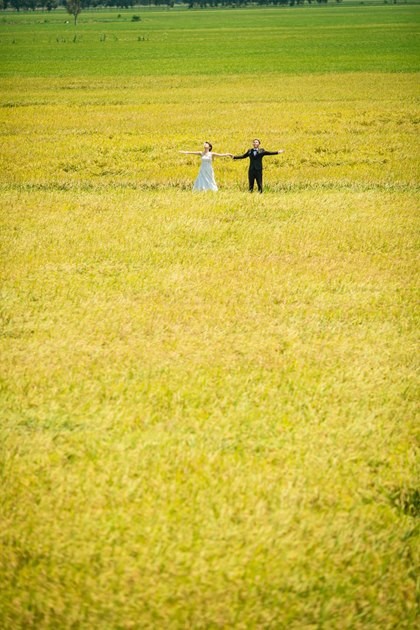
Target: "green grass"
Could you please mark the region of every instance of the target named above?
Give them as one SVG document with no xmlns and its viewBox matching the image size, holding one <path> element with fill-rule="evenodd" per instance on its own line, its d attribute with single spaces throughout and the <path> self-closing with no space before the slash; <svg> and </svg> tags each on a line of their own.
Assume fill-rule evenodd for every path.
<svg viewBox="0 0 420 630">
<path fill-rule="evenodd" d="M 3 81 L 0 102 L 1 275 L 0 474 L 0 627 L 7 629 L 254 629 L 412 630 L 417 621 L 419 548 L 418 429 L 418 82 L 409 42 L 404 52 L 399 41 L 412 31 L 416 6 L 306 7 L 302 10 L 141 11 L 141 24 L 130 23 L 130 13 L 82 12 L 74 44 L 62 14 L 5 14 L 0 36 Z M 265 195 L 246 193 L 246 164 L 223 159 L 214 164 L 220 191 L 214 195 L 191 194 L 198 158 L 179 155 L 179 149 L 198 149 L 203 139 L 213 140 L 216 150 L 242 151 L 257 134 L 268 149 L 285 148 L 285 154 L 265 159 Z M 244 56 L 244 40 L 256 31 L 257 41 Z"/>
<path fill-rule="evenodd" d="M 80 16 L 76 31 L 65 13 L 27 15 L 8 14 L 0 24 L 0 44 L 3 51 L 0 72 L 2 76 L 128 76 L 196 75 L 292 73 L 367 71 L 410 72 L 418 69 L 418 5 L 386 6 L 372 7 L 309 7 L 305 10 L 292 8 L 201 11 L 152 11 L 139 9 L 132 12 L 112 13 L 84 12 Z M 142 16 L 142 22 L 131 23 L 133 13 Z"/>
</svg>

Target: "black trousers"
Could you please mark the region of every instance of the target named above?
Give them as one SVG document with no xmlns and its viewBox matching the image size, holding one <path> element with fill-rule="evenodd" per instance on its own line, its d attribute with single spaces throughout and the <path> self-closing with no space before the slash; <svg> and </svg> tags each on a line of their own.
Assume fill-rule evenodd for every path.
<svg viewBox="0 0 420 630">
<path fill-rule="evenodd" d="M 251 193 L 254 189 L 254 185 L 255 181 L 257 184 L 258 190 L 261 194 L 262 192 L 262 178 L 263 174 L 262 170 L 250 169 L 249 168 L 248 174 L 249 186 L 249 190 Z"/>
</svg>

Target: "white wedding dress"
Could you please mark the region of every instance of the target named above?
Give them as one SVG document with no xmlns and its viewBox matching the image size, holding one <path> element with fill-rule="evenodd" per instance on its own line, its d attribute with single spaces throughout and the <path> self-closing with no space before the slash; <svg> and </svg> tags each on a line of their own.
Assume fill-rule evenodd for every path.
<svg viewBox="0 0 420 630">
<path fill-rule="evenodd" d="M 193 188 L 194 191 L 203 191 L 207 190 L 216 191 L 218 190 L 214 175 L 212 160 L 212 152 L 202 153 L 201 160 L 201 166 L 197 177 L 194 183 Z"/>
</svg>

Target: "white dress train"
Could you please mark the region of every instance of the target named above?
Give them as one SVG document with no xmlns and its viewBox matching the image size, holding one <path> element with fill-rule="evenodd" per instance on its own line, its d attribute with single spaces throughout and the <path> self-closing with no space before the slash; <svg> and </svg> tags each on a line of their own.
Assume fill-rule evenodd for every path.
<svg viewBox="0 0 420 630">
<path fill-rule="evenodd" d="M 214 174 L 212 160 L 213 162 L 213 157 L 211 152 L 206 153 L 202 153 L 201 158 L 201 166 L 197 177 L 194 183 L 193 187 L 193 191 L 206 191 L 204 190 L 219 191 L 216 183 Z"/>
</svg>

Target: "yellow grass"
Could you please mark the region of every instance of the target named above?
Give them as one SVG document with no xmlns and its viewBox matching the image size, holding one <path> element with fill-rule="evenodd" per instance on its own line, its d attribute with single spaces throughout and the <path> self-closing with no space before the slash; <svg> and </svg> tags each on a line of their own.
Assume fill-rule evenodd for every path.
<svg viewBox="0 0 420 630">
<path fill-rule="evenodd" d="M 416 81 L 413 75 L 334 75 L 210 78 L 167 77 L 141 80 L 27 79 L 5 81 L 1 99 L 2 163 L 2 334 L 0 582 L 0 617 L 4 628 L 277 628 L 387 629 L 415 627 L 418 500 L 416 458 L 418 304 L 417 261 Z M 203 140 L 213 141 L 215 151 L 242 152 L 257 134 L 267 149 L 285 148 L 285 155 L 265 158 L 265 195 L 246 193 L 246 162 L 216 161 L 217 194 L 195 195 L 190 190 L 198 169 L 198 158 L 181 156 L 178 149 L 199 149 Z"/>
<path fill-rule="evenodd" d="M 266 181 L 270 190 L 324 186 L 411 186 L 417 183 L 418 171 L 416 135 L 418 116 L 416 97 L 418 93 L 417 78 L 412 74 L 367 74 L 301 76 L 246 76 L 214 78 L 185 77 L 121 79 L 33 79 L 5 80 L 2 112 L 3 140 L 1 168 L 3 182 L 9 184 L 59 186 L 162 188 L 189 188 L 198 170 L 198 158 L 181 156 L 179 149 L 199 150 L 206 138 L 213 143 L 215 151 L 242 153 L 257 134 L 268 150 L 285 149 L 285 155 L 265 159 Z M 235 191 L 246 189 L 246 163 L 225 160 L 216 164 L 217 181 L 222 189 Z"/>
</svg>

